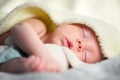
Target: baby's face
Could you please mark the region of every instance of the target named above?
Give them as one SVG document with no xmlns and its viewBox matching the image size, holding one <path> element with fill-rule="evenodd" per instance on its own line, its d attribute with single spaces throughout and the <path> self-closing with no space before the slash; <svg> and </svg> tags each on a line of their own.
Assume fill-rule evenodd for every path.
<svg viewBox="0 0 120 80">
<path fill-rule="evenodd" d="M 102 60 L 103 58 L 98 44 L 99 44 L 97 40 L 97 37 L 96 37 L 94 32 L 90 29 L 87 27 L 83 25 L 79 25 L 73 24 L 75 25 L 71 24 L 72 25 L 68 24 L 70 25 L 66 24 L 68 25 L 62 25 L 56 28 L 52 33 L 50 39 L 51 39 L 50 42 L 53 43 L 67 47 L 73 51 L 81 61 L 83 61 L 87 63 L 94 63 Z"/>
</svg>

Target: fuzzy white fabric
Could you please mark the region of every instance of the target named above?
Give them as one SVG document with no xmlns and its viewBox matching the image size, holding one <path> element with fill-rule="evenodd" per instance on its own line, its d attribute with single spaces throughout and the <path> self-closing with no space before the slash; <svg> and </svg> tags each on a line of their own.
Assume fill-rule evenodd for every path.
<svg viewBox="0 0 120 80">
<path fill-rule="evenodd" d="M 56 8 L 60 8 L 63 9 L 65 8 L 75 13 L 82 15 L 89 16 L 95 18 L 100 19 L 108 23 L 113 26 L 114 26 L 120 30 L 120 26 L 119 28 L 120 24 L 119 22 L 120 20 L 120 1 L 118 0 L 44 0 L 44 2 L 45 2 L 50 5 L 51 5 Z M 43 0 L 38 0 L 41 1 Z"/>
<path fill-rule="evenodd" d="M 75 0 L 73 5 L 73 9 L 72 9 L 75 13 L 83 15 L 92 17 L 100 19 L 119 29 L 120 31 L 120 26 L 119 28 L 120 24 L 120 21 L 119 23 L 120 19 L 120 1 L 118 0 Z"/>
<path fill-rule="evenodd" d="M 117 58 L 107 60 L 102 62 L 98 64 L 90 65 L 86 67 L 80 68 L 81 67 L 74 69 L 68 70 L 64 72 L 60 73 L 53 73 L 49 72 L 41 73 L 37 73 L 21 74 L 12 74 L 8 73 L 0 72 L 0 80 L 120 80 L 120 61 L 119 63 L 120 57 L 115 57 Z"/>
</svg>

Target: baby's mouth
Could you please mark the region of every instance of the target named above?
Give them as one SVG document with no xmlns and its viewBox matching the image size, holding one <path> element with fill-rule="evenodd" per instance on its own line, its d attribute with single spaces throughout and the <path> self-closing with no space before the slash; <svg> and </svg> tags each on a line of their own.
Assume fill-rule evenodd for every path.
<svg viewBox="0 0 120 80">
<path fill-rule="evenodd" d="M 74 47 L 73 46 L 73 43 L 67 38 L 66 37 L 62 40 L 63 46 L 70 48 Z"/>
</svg>

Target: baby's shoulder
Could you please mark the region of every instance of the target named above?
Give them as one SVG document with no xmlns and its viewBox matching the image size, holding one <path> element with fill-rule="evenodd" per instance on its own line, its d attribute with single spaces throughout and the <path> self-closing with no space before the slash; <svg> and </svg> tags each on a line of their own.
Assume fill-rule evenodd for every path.
<svg viewBox="0 0 120 80">
<path fill-rule="evenodd" d="M 45 23 L 41 20 L 37 18 L 29 18 L 31 19 L 27 19 L 22 22 L 26 22 L 30 24 L 33 28 L 37 34 L 42 35 L 46 33 L 47 31 L 47 29 Z"/>
</svg>

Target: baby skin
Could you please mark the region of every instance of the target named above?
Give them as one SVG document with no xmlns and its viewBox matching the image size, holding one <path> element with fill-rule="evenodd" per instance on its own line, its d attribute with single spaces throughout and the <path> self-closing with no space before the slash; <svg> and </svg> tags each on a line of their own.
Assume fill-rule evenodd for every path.
<svg viewBox="0 0 120 80">
<path fill-rule="evenodd" d="M 0 71 L 12 72 L 14 73 L 33 72 L 43 72 L 47 71 L 54 72 L 60 72 L 61 70 L 61 68 L 58 62 L 52 56 L 44 45 L 44 43 L 51 43 L 67 47 L 74 52 L 77 57 L 82 61 L 86 63 L 95 63 L 100 61 L 104 59 L 99 46 L 99 43 L 95 34 L 93 30 L 84 25 L 78 24 L 70 24 L 58 25 L 58 27 L 53 31 L 48 33 L 45 24 L 41 21 L 37 19 L 33 18 L 32 19 L 28 19 L 15 25 L 12 30 L 2 36 L 1 37 L 1 44 L 4 44 L 4 40 L 9 36 L 12 36 L 12 38 L 17 45 L 30 56 L 27 58 L 20 58 L 12 60 L 6 63 L 0 65 Z"/>
</svg>

